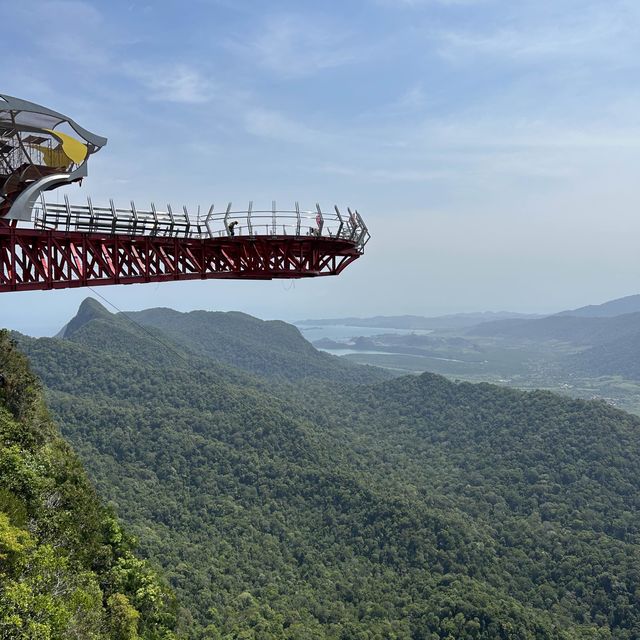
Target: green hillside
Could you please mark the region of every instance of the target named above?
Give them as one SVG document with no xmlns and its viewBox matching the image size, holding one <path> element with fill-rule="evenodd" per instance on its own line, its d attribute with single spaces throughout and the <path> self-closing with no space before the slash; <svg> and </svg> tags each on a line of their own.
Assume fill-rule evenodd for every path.
<svg viewBox="0 0 640 640">
<path fill-rule="evenodd" d="M 365 383 L 389 379 L 389 374 L 378 368 L 372 367 L 354 366 L 349 362 L 316 350 L 301 334 L 296 327 L 281 321 L 264 321 L 240 312 L 217 312 L 195 311 L 188 313 L 180 313 L 170 309 L 159 308 L 127 314 L 130 318 L 143 325 L 161 330 L 174 341 L 196 354 L 207 356 L 249 372 L 296 381 L 311 377 L 343 382 L 347 381 Z"/>
<path fill-rule="evenodd" d="M 589 305 L 576 309 L 564 311 L 555 315 L 562 316 L 587 317 L 611 317 L 626 314 L 640 312 L 640 294 L 637 294 L 611 300 L 601 304 L 593 305 Z"/>
<path fill-rule="evenodd" d="M 551 316 L 543 319 L 525 320 L 502 320 L 478 325 L 468 330 L 466 334 L 474 336 L 488 336 L 523 340 L 521 339 L 538 341 L 555 340 L 582 345 L 604 344 L 614 338 L 635 337 L 640 334 L 640 313 L 631 313 L 613 317 L 591 317 Z"/>
<path fill-rule="evenodd" d="M 603 344 L 599 344 L 567 358 L 563 364 L 565 370 L 571 374 L 586 376 L 620 376 L 632 380 L 640 380 L 640 325 L 636 336 L 624 336 L 620 338 L 613 336 L 611 340 Z"/>
<path fill-rule="evenodd" d="M 623 309 L 634 303 L 637 297 L 612 302 L 612 307 L 604 306 L 604 310 L 598 311 L 599 307 L 585 308 L 584 314 L 576 317 L 563 314 L 536 320 L 507 320 L 481 324 L 468 330 L 467 334 L 471 336 L 490 337 L 508 341 L 513 344 L 542 343 L 556 341 L 577 346 L 580 350 L 576 353 L 568 353 L 560 362 L 560 370 L 569 377 L 592 378 L 603 376 L 619 376 L 631 380 L 640 380 L 640 313 L 629 313 L 613 316 L 597 316 L 596 313 L 607 313 L 619 308 Z"/>
<path fill-rule="evenodd" d="M 486 385 L 457 384 L 429 374 L 358 386 L 356 374 L 339 385 L 313 377 L 294 385 L 279 373 L 259 375 L 229 366 L 229 358 L 190 352 L 185 341 L 168 349 L 169 333 L 147 334 L 123 318 L 97 312 L 76 323 L 68 339 L 21 339 L 21 344 L 47 386 L 51 405 L 64 431 L 79 452 L 100 492 L 112 502 L 140 542 L 141 553 L 162 564 L 181 603 L 190 610 L 192 638 L 401 639 L 501 638 L 630 639 L 640 636 L 640 476 L 640 420 L 603 404 L 564 399 L 548 393 L 524 393 Z M 177 316 L 171 331 L 186 331 L 190 318 Z"/>
<path fill-rule="evenodd" d="M 132 554 L 130 543 L 111 512 L 102 507 L 77 458 L 59 435 L 44 406 L 38 381 L 29 371 L 24 357 L 17 351 L 5 332 L 0 331 L 0 635 L 1 639 L 60 640 L 76 639 L 100 640 L 171 639 L 176 625 L 176 609 L 172 597 L 148 566 Z"/>
</svg>

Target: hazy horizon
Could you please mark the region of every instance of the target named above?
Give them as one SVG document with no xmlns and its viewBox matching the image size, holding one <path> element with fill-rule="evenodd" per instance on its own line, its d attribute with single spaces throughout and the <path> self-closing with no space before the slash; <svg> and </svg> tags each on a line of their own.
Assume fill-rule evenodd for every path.
<svg viewBox="0 0 640 640">
<path fill-rule="evenodd" d="M 59 333 L 76 314 L 79 307 L 85 299 L 92 298 L 98 302 L 111 313 L 126 313 L 156 308 L 166 308 L 181 312 L 200 311 L 214 311 L 230 312 L 237 311 L 249 314 L 264 320 L 281 320 L 293 324 L 300 324 L 306 320 L 318 320 L 351 318 L 361 318 L 401 316 L 437 317 L 451 315 L 517 313 L 525 315 L 539 315 L 544 316 L 592 304 L 600 304 L 611 300 L 605 300 L 575 307 L 565 307 L 548 311 L 519 311 L 511 309 L 496 309 L 492 310 L 480 309 L 461 311 L 450 311 L 418 314 L 408 313 L 388 313 L 356 314 L 352 315 L 344 314 L 335 315 L 286 317 L 280 316 L 265 316 L 242 309 L 226 308 L 222 309 L 198 307 L 180 308 L 164 304 L 126 308 L 116 305 L 99 291 L 82 289 L 74 292 L 80 294 L 76 306 L 60 307 L 55 315 L 37 318 L 29 318 L 23 319 L 10 313 L 4 308 L 0 310 L 0 328 L 10 329 L 34 337 L 52 337 Z M 106 289 L 114 287 L 101 287 L 98 289 Z M 13 316 L 13 321 L 7 322 L 7 317 L 10 321 Z M 43 292 L 44 294 L 57 292 Z"/>
</svg>

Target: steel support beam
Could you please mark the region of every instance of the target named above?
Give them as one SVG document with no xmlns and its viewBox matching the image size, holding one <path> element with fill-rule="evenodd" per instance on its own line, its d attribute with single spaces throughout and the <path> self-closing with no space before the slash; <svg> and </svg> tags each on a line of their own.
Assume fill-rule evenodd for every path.
<svg viewBox="0 0 640 640">
<path fill-rule="evenodd" d="M 157 282 L 198 279 L 263 279 L 317 277 L 338 274 L 362 253 L 354 242 L 341 238 L 278 236 L 203 238 L 183 238 L 151 236 L 114 235 L 19 228 L 0 222 L 0 292 L 73 288 L 88 286 Z"/>
</svg>

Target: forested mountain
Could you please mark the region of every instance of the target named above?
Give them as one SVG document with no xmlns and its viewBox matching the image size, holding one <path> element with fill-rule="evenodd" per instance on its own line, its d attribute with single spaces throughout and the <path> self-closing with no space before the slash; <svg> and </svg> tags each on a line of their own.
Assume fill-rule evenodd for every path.
<svg viewBox="0 0 640 640">
<path fill-rule="evenodd" d="M 29 370 L 25 358 L 17 351 L 5 332 L 0 331 L 0 637 L 4 640 L 112 640 L 169 640 L 176 637 L 172 631 L 176 625 L 176 609 L 173 598 L 149 567 L 132 554 L 130 542 L 112 512 L 102 507 L 77 458 L 58 433 L 45 408 L 38 381 Z"/>
<path fill-rule="evenodd" d="M 523 393 L 486 385 L 457 384 L 429 374 L 358 386 L 353 375 L 339 385 L 312 377 L 295 385 L 279 373 L 258 375 L 230 366 L 228 354 L 218 359 L 172 341 L 168 333 L 147 334 L 127 320 L 96 308 L 73 326 L 68 339 L 19 339 L 48 388 L 51 404 L 66 434 L 80 453 L 101 494 L 108 497 L 140 541 L 140 551 L 162 564 L 181 601 L 194 616 L 189 630 L 193 638 L 387 639 L 513 638 L 630 639 L 640 636 L 640 475 L 640 420 L 600 403 L 568 400 L 543 392 Z"/>
<path fill-rule="evenodd" d="M 197 311 L 181 313 L 165 307 L 127 314 L 130 318 L 143 325 L 159 329 L 176 343 L 196 354 L 207 356 L 252 373 L 299 381 L 305 378 L 319 378 L 336 381 L 373 382 L 390 378 L 389 374 L 378 368 L 357 366 L 346 361 L 319 351 L 304 339 L 296 327 L 281 321 L 266 321 L 238 312 L 215 312 Z M 84 302 L 94 307 L 98 302 L 89 300 Z M 103 313 L 109 313 L 101 307 Z"/>
<path fill-rule="evenodd" d="M 625 314 L 640 312 L 640 294 L 636 294 L 613 300 L 597 305 L 588 305 L 577 309 L 564 311 L 556 315 L 564 316 L 585 317 L 612 317 Z"/>
<path fill-rule="evenodd" d="M 547 342 L 553 340 L 574 345 L 582 349 L 579 353 L 569 354 L 559 362 L 560 370 L 570 376 L 574 375 L 584 378 L 590 378 L 602 376 L 619 376 L 632 380 L 640 380 L 640 312 L 613 315 L 614 311 L 631 307 L 635 304 L 636 296 L 631 296 L 629 301 L 624 299 L 603 305 L 604 310 L 600 311 L 586 307 L 584 313 L 578 316 L 560 314 L 537 320 L 506 320 L 480 324 L 467 330 L 467 336 L 499 338 L 509 341 Z"/>
<path fill-rule="evenodd" d="M 297 321 L 296 325 L 315 326 L 328 326 L 341 325 L 359 327 L 390 328 L 408 330 L 433 329 L 459 329 L 481 325 L 486 325 L 485 330 L 500 330 L 528 326 L 526 322 L 521 321 L 546 319 L 540 314 L 529 314 L 510 312 L 473 312 L 471 313 L 461 313 L 430 317 L 412 315 L 394 316 L 379 316 L 362 318 L 352 317 L 325 319 L 310 319 Z M 575 309 L 563 311 L 546 317 L 553 318 L 569 316 L 579 318 L 609 318 L 625 314 L 640 313 L 640 293 L 594 305 L 589 305 Z M 564 327 L 563 324 L 544 323 L 539 326 Z"/>
<path fill-rule="evenodd" d="M 640 327 L 638 332 L 631 336 L 614 337 L 603 344 L 599 344 L 567 358 L 563 363 L 564 369 L 568 372 L 578 375 L 601 376 L 620 376 L 632 380 L 640 380 Z"/>
<path fill-rule="evenodd" d="M 481 324 L 471 328 L 467 331 L 468 335 L 477 336 L 490 336 L 523 340 L 557 340 L 582 345 L 590 345 L 603 344 L 614 339 L 627 338 L 634 338 L 640 335 L 640 313 L 633 313 L 610 317 L 584 317 L 562 316 L 557 315 L 535 320 L 504 320 Z"/>
</svg>

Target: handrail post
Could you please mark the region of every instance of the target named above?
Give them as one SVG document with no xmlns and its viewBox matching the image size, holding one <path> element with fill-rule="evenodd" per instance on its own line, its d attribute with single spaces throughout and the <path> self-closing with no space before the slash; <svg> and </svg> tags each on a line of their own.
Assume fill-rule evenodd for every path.
<svg viewBox="0 0 640 640">
<path fill-rule="evenodd" d="M 358 239 L 358 245 L 362 247 L 367 243 L 362 241 L 367 234 L 368 236 L 368 229 L 362 218 L 356 209 L 355 214 L 362 228 L 362 232 Z"/>
<path fill-rule="evenodd" d="M 185 235 L 188 239 L 189 235 L 191 226 L 191 222 L 189 216 L 186 206 L 187 205 L 183 205 L 183 211 L 186 224 Z"/>
<path fill-rule="evenodd" d="M 66 230 L 68 231 L 70 230 L 71 220 L 71 209 L 69 201 L 67 194 L 64 194 L 65 207 L 66 209 L 67 215 Z"/>
<path fill-rule="evenodd" d="M 47 211 L 46 202 L 44 197 L 44 193 L 41 193 L 40 197 L 41 199 L 41 203 L 43 215 L 43 226 L 45 226 L 47 221 L 47 216 L 48 212 Z"/>
<path fill-rule="evenodd" d="M 358 221 L 355 215 L 351 210 L 349 206 L 347 209 L 349 213 L 349 227 L 350 231 L 349 240 L 354 240 L 356 232 L 358 225 Z"/>
<path fill-rule="evenodd" d="M 167 211 L 169 215 L 171 223 L 170 225 L 169 232 L 169 237 L 173 237 L 174 228 L 175 224 L 175 220 L 174 217 L 170 204 L 167 204 Z"/>
<path fill-rule="evenodd" d="M 205 226 L 207 229 L 210 238 L 214 236 L 210 227 L 210 220 L 213 215 L 214 209 L 214 204 L 212 204 L 205 219 Z"/>
<path fill-rule="evenodd" d="M 151 206 L 151 208 L 154 219 L 154 226 L 151 234 L 152 236 L 156 236 L 158 232 L 159 222 L 158 216 L 155 205 L 152 201 Z"/>
<path fill-rule="evenodd" d="M 297 218 L 296 231 L 296 236 L 300 236 L 301 230 L 301 218 L 299 204 L 297 200 L 295 203 L 296 214 Z"/>
<path fill-rule="evenodd" d="M 249 235 L 252 236 L 253 234 L 253 228 L 251 218 L 253 206 L 253 201 L 250 201 L 249 204 L 247 214 L 247 223 Z"/>
<path fill-rule="evenodd" d="M 344 226 L 344 222 L 340 212 L 336 204 L 334 206 L 339 222 L 339 226 L 337 234 L 337 236 L 339 239 L 342 235 L 342 231 Z"/>
<path fill-rule="evenodd" d="M 277 235 L 277 230 L 276 211 L 276 202 L 274 199 L 272 202 L 272 235 Z"/>
<path fill-rule="evenodd" d="M 115 235 L 117 224 L 117 212 L 114 203 L 113 199 L 110 199 L 110 208 L 112 216 L 112 233 L 114 233 Z"/>
<path fill-rule="evenodd" d="M 89 210 L 90 215 L 89 224 L 89 231 L 92 232 L 96 229 L 94 229 L 95 219 L 95 215 L 91 198 L 89 195 L 87 198 L 87 202 Z"/>
<path fill-rule="evenodd" d="M 316 222 L 318 226 L 318 236 L 321 236 L 324 225 L 324 219 L 319 203 L 316 203 L 316 209 L 317 213 L 316 218 Z"/>
<path fill-rule="evenodd" d="M 132 199 L 131 201 L 131 209 L 133 216 L 134 221 L 133 228 L 133 234 L 137 234 L 138 222 L 138 217 L 137 212 L 134 201 Z"/>
</svg>

